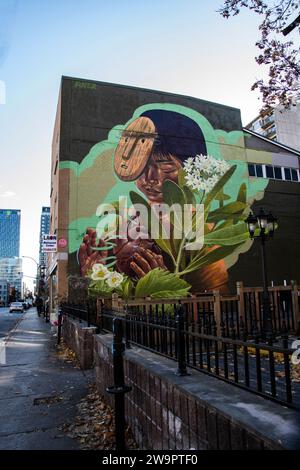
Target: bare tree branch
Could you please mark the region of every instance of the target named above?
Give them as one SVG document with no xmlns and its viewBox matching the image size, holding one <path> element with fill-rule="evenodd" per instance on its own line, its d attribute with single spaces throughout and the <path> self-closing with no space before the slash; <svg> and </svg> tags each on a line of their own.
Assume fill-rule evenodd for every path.
<svg viewBox="0 0 300 470">
<path fill-rule="evenodd" d="M 291 31 L 293 31 L 296 27 L 300 25 L 300 15 L 298 15 L 298 17 L 289 25 L 285 28 L 284 28 L 282 32 L 284 36 L 288 35 Z"/>
<path fill-rule="evenodd" d="M 281 35 L 285 36 L 297 28 L 300 30 L 300 6 L 299 1 L 291 0 L 224 0 L 222 5 L 218 11 L 226 19 L 239 14 L 241 9 L 248 9 L 260 16 L 262 20 L 259 26 L 260 36 L 256 43 L 260 53 L 255 59 L 259 65 L 267 65 L 269 68 L 269 76 L 267 80 L 257 80 L 252 86 L 252 90 L 258 89 L 261 94 L 264 106 L 262 111 L 265 111 L 274 106 L 280 104 L 287 108 L 291 106 L 295 97 L 300 97 L 300 64 L 299 55 L 300 51 L 299 46 L 295 47 L 292 40 L 287 42 L 282 42 Z M 298 15 L 295 20 L 290 22 L 291 17 L 295 15 L 295 11 Z"/>
</svg>

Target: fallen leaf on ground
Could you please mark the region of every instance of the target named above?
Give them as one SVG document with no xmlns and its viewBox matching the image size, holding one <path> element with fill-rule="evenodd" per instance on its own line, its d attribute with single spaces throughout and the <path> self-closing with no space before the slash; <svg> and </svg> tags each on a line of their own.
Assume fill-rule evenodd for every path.
<svg viewBox="0 0 300 470">
<path fill-rule="evenodd" d="M 82 450 L 94 450 L 98 449 L 111 450 L 115 449 L 114 414 L 112 409 L 105 403 L 103 398 L 98 393 L 95 385 L 90 385 L 88 394 L 85 398 L 81 399 L 77 406 L 79 414 L 74 420 L 73 424 L 64 424 L 61 428 L 68 436 L 78 441 Z M 127 446 L 128 449 L 137 449 L 137 445 L 134 440 L 130 430 L 127 426 L 125 433 Z"/>
</svg>

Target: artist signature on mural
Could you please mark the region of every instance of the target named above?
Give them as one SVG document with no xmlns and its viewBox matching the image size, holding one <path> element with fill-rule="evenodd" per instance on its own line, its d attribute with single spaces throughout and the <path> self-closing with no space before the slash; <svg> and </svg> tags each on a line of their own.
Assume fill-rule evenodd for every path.
<svg viewBox="0 0 300 470">
<path fill-rule="evenodd" d="M 91 83 L 86 81 L 77 81 L 79 80 L 73 82 L 73 84 L 74 88 L 87 89 L 96 90 L 97 87 L 95 83 Z"/>
</svg>

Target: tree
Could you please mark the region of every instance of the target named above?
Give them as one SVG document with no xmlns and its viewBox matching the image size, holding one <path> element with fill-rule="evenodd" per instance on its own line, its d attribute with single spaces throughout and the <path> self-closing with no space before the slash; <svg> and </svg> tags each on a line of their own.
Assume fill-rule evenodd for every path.
<svg viewBox="0 0 300 470">
<path fill-rule="evenodd" d="M 295 47 L 292 39 L 285 41 L 285 36 L 296 30 L 300 31 L 300 6 L 299 1 L 291 0 L 224 0 L 223 4 L 218 11 L 225 19 L 239 14 L 242 8 L 247 8 L 257 14 L 262 16 L 262 21 L 259 26 L 260 33 L 260 37 L 256 43 L 260 53 L 254 58 L 259 65 L 265 65 L 269 66 L 269 74 L 267 80 L 259 79 L 251 87 L 252 90 L 258 89 L 261 93 L 263 104 L 262 112 L 266 113 L 271 108 L 279 104 L 286 108 L 288 108 L 295 103 L 295 98 L 299 100 L 300 94 L 300 63 L 299 58 L 300 48 Z"/>
</svg>

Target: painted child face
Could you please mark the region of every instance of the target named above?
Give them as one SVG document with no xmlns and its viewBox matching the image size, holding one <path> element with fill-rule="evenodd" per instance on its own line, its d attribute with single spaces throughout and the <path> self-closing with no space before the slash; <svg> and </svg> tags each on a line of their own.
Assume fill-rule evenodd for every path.
<svg viewBox="0 0 300 470">
<path fill-rule="evenodd" d="M 153 153 L 149 159 L 149 160 L 142 175 L 136 180 L 136 184 L 139 190 L 142 191 L 149 201 L 151 203 L 162 203 L 163 201 L 162 187 L 165 180 L 170 180 L 176 183 L 178 182 L 178 173 L 182 166 L 181 162 L 174 156 L 170 154 L 168 155 L 164 155 L 157 153 Z"/>
</svg>

